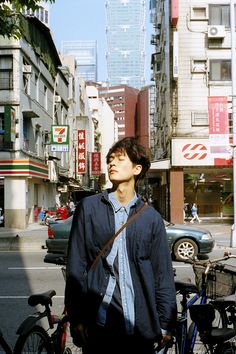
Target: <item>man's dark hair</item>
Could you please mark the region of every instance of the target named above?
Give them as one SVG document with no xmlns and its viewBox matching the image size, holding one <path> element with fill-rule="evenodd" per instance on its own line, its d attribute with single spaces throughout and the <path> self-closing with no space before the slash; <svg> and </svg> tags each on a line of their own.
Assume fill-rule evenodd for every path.
<svg viewBox="0 0 236 354">
<path fill-rule="evenodd" d="M 110 149 L 107 154 L 106 159 L 107 165 L 109 162 L 110 155 L 114 153 L 119 151 L 123 153 L 126 152 L 132 163 L 141 165 L 142 166 L 142 170 L 140 174 L 136 176 L 135 177 L 136 185 L 138 181 L 139 180 L 144 178 L 146 173 L 150 167 L 150 157 L 148 151 L 141 145 L 137 142 L 136 138 L 132 137 L 126 137 L 116 142 Z"/>
</svg>

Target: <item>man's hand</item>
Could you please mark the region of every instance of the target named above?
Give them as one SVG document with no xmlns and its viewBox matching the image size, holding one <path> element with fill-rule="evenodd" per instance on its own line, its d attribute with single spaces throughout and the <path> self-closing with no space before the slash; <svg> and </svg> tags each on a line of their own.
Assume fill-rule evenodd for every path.
<svg viewBox="0 0 236 354">
<path fill-rule="evenodd" d="M 86 326 L 82 324 L 78 324 L 78 325 L 72 328 L 71 333 L 73 339 L 73 343 L 79 347 L 83 347 L 87 345 L 87 339 L 88 337 L 87 328 Z"/>
<path fill-rule="evenodd" d="M 171 341 L 172 337 L 171 335 L 163 334 L 162 337 L 161 341 L 157 343 L 154 343 L 154 350 L 158 352 L 159 351 L 163 348 Z"/>
</svg>

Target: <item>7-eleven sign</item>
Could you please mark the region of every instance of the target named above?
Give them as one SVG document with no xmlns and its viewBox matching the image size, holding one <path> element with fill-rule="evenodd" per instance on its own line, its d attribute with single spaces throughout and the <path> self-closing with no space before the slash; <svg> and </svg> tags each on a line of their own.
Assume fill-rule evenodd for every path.
<svg viewBox="0 0 236 354">
<path fill-rule="evenodd" d="M 69 127 L 70 126 L 66 125 L 61 126 L 63 125 L 58 126 L 54 125 L 51 128 L 51 144 L 64 144 L 68 145 L 69 143 Z"/>
</svg>

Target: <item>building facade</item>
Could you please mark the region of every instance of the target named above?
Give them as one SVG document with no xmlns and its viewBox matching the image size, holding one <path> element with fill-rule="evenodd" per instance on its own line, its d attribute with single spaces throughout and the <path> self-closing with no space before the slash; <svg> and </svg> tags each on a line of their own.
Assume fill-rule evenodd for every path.
<svg viewBox="0 0 236 354">
<path fill-rule="evenodd" d="M 118 140 L 126 136 L 135 136 L 135 126 L 136 112 L 136 108 L 138 97 L 139 90 L 133 88 L 126 85 L 119 85 L 110 87 L 108 86 L 102 86 L 98 85 L 98 90 L 100 98 L 104 98 L 112 110 L 113 111 L 118 128 Z"/>
<path fill-rule="evenodd" d="M 0 55 L 0 122 L 1 128 L 0 133 L 0 173 L 1 181 L 0 196 L 1 206 L 4 211 L 5 227 L 25 228 L 30 223 L 37 221 L 37 217 L 41 208 L 52 208 L 56 206 L 58 190 L 57 186 L 61 178 L 68 179 L 69 175 L 69 152 L 62 153 L 51 151 L 50 146 L 52 125 L 70 126 L 68 114 L 68 88 L 69 84 L 50 34 L 50 30 L 35 17 L 21 17 L 21 24 L 24 29 L 22 40 L 1 38 Z"/>
<path fill-rule="evenodd" d="M 76 74 L 80 77 L 87 81 L 97 81 L 97 40 L 77 40 L 75 41 L 62 41 L 61 51 L 62 55 L 73 55 L 76 60 Z"/>
<path fill-rule="evenodd" d="M 232 176 L 232 153 L 230 145 L 232 141 L 232 95 L 230 5 L 222 1 L 201 0 L 197 2 L 180 0 L 151 0 L 151 17 L 155 33 L 152 38 L 155 49 L 152 59 L 153 77 L 157 91 L 156 119 L 159 126 L 158 135 L 159 146 L 157 160 L 151 167 L 162 180 L 162 190 L 166 196 L 163 205 L 168 210 L 167 217 L 174 222 L 183 222 L 183 202 L 197 203 L 200 216 L 228 217 L 233 215 L 232 204 L 233 197 Z"/>
<path fill-rule="evenodd" d="M 146 33 L 145 24 L 146 4 L 146 0 L 135 1 L 137 0 L 107 0 L 106 4 L 107 24 L 106 28 L 107 42 L 107 52 L 106 54 L 107 62 L 108 84 L 111 86 L 124 84 L 136 88 L 141 88 L 145 83 L 145 37 Z"/>
</svg>

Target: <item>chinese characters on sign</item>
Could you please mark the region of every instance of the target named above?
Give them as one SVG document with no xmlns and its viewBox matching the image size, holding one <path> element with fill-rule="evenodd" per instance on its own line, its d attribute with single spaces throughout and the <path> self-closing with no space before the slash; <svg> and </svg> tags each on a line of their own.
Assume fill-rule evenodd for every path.
<svg viewBox="0 0 236 354">
<path fill-rule="evenodd" d="M 212 142 L 218 143 L 221 145 L 222 143 L 227 144 L 229 143 L 228 139 L 229 137 L 228 110 L 228 106 L 227 97 L 225 96 L 211 96 L 213 97 L 208 97 L 209 129 L 209 137 Z"/>
<path fill-rule="evenodd" d="M 92 175 L 97 176 L 101 175 L 100 174 L 101 168 L 101 156 L 100 152 L 92 152 Z"/>
<path fill-rule="evenodd" d="M 214 161 L 214 165 L 232 165 L 232 153 L 229 140 L 229 129 L 228 106 L 228 100 L 227 96 L 212 96 L 208 98 L 208 104 L 209 126 L 209 136 L 210 154 Z"/>
<path fill-rule="evenodd" d="M 86 173 L 86 131 L 84 130 L 78 130 L 78 173 L 81 174 Z"/>
<path fill-rule="evenodd" d="M 66 126 L 59 126 L 53 125 L 51 128 L 51 151 L 69 152 L 69 126 L 65 125 Z"/>
</svg>

